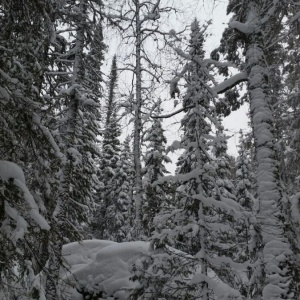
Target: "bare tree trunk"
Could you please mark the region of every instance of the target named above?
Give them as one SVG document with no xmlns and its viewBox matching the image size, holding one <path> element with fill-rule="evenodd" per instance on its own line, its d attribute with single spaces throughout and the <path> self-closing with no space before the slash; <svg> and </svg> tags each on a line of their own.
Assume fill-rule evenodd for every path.
<svg viewBox="0 0 300 300">
<path fill-rule="evenodd" d="M 201 274 L 203 274 L 205 279 L 208 274 L 207 254 L 206 245 L 207 237 L 205 231 L 206 230 L 203 225 L 201 225 L 199 231 L 200 229 L 200 238 L 201 250 L 200 250 L 202 254 L 201 257 L 201 263 L 200 261 L 201 267 Z M 209 294 L 208 285 L 206 281 L 201 282 L 201 292 L 202 300 L 209 300 Z M 199 220 L 204 223 L 205 223 L 205 216 L 203 210 L 203 204 L 204 203 L 200 202 L 199 215 Z"/>
<path fill-rule="evenodd" d="M 142 126 L 141 117 L 142 97 L 141 88 L 142 84 L 141 53 L 141 34 L 140 11 L 140 5 L 139 0 L 135 0 L 136 12 L 136 17 L 135 21 L 136 25 L 136 95 L 135 110 L 134 133 L 134 143 L 133 147 L 134 153 L 135 179 L 135 210 L 136 208 L 135 217 L 135 238 L 138 238 L 141 233 L 141 216 L 142 194 L 142 184 L 141 161 L 141 134 Z"/>
</svg>

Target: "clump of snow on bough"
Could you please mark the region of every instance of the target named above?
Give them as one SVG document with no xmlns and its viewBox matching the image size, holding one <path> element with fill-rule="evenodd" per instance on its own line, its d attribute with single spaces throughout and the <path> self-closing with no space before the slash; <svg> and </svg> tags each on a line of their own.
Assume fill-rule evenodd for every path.
<svg viewBox="0 0 300 300">
<path fill-rule="evenodd" d="M 34 198 L 30 192 L 26 184 L 25 177 L 23 170 L 16 164 L 12 162 L 4 160 L 0 160 L 0 179 L 5 182 L 11 180 L 16 187 L 22 191 L 24 199 L 27 205 L 29 215 L 31 218 L 41 229 L 47 230 L 51 229 L 49 225 L 42 215 L 39 213 L 39 209 Z M 14 243 L 19 239 L 23 238 L 24 234 L 26 233 L 28 228 L 28 224 L 21 212 L 14 208 L 12 203 L 13 199 L 7 199 L 5 202 L 5 211 L 8 216 L 16 222 L 16 227 L 11 234 L 12 234 L 12 240 Z"/>
</svg>

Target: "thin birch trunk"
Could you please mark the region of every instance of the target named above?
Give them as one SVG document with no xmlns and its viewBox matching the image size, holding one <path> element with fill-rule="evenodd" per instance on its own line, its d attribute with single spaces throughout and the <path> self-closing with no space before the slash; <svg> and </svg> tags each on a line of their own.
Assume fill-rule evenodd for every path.
<svg viewBox="0 0 300 300">
<path fill-rule="evenodd" d="M 136 18 L 135 22 L 136 28 L 136 95 L 135 110 L 134 133 L 134 143 L 133 147 L 134 153 L 135 179 L 135 210 L 136 208 L 135 217 L 135 237 L 138 238 L 141 233 L 141 216 L 142 194 L 142 183 L 141 160 L 141 135 L 142 125 L 141 118 L 142 96 L 141 89 L 142 83 L 141 52 L 141 33 L 140 10 L 140 4 L 139 0 L 135 0 L 136 12 Z"/>
</svg>

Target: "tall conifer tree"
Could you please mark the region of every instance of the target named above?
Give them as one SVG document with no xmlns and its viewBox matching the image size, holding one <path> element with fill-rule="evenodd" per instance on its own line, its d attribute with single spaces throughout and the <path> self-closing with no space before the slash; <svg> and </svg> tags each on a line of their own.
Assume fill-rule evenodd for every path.
<svg viewBox="0 0 300 300">
<path fill-rule="evenodd" d="M 167 183 L 160 183 L 159 181 L 164 175 L 168 173 L 164 164 L 171 162 L 166 153 L 166 146 L 167 141 L 162 127 L 162 123 L 160 119 L 154 119 L 152 125 L 146 132 L 145 142 L 148 142 L 145 157 L 145 166 L 143 172 L 143 184 L 145 192 L 144 197 L 145 197 L 143 207 L 143 218 L 144 232 L 148 237 L 154 229 L 153 222 L 154 218 L 167 203 L 167 197 L 166 193 Z M 161 111 L 160 104 L 157 104 L 156 113 L 160 115 Z"/>
<path fill-rule="evenodd" d="M 229 27 L 225 30 L 220 48 L 221 52 L 226 53 L 227 59 L 234 62 L 248 77 L 248 95 L 250 103 L 250 115 L 253 132 L 257 168 L 255 176 L 256 182 L 256 191 L 259 203 L 259 210 L 256 217 L 257 221 L 256 232 L 256 254 L 253 260 L 255 266 L 252 278 L 252 299 L 286 299 L 296 299 L 299 295 L 297 277 L 289 262 L 293 256 L 291 249 L 291 240 L 287 237 L 293 235 L 291 230 L 285 227 L 286 211 L 288 203 L 279 181 L 279 176 L 275 143 L 274 126 L 272 111 L 272 82 L 270 77 L 269 56 L 274 53 L 278 54 L 278 48 L 279 44 L 277 40 L 283 27 L 282 21 L 288 12 L 287 7 L 293 3 L 286 1 L 273 1 L 269 0 L 259 1 L 252 0 L 242 1 L 231 0 L 226 11 L 233 14 Z M 243 49 L 245 57 L 241 60 L 239 46 Z"/>
<path fill-rule="evenodd" d="M 45 207 L 48 201 L 53 202 L 53 199 L 49 192 L 49 185 L 57 169 L 55 165 L 62 159 L 62 154 L 53 140 L 53 136 L 45 126 L 44 118 L 45 114 L 43 107 L 48 104 L 46 99 L 42 97 L 43 83 L 49 60 L 49 49 L 54 27 L 50 21 L 55 10 L 54 2 L 48 1 L 40 3 L 25 1 L 20 2 L 2 1 L 0 5 L 1 14 L 0 21 L 0 50 L 0 133 L 1 137 L 0 146 L 0 191 L 0 221 L 1 225 L 0 234 L 1 243 L 0 250 L 1 254 L 0 273 L 0 289 L 9 300 L 27 294 L 28 285 L 22 276 L 30 267 L 36 276 L 46 265 L 46 259 L 39 260 L 39 245 L 44 235 L 48 235 L 49 226 L 40 213 L 47 219 Z M 19 274 L 14 273 L 16 267 Z M 53 162 L 53 168 L 50 167 Z"/>
<path fill-rule="evenodd" d="M 69 46 L 64 45 L 62 51 L 54 53 L 56 65 L 64 66 L 62 72 L 50 71 L 49 74 L 53 80 L 57 79 L 59 83 L 52 92 L 60 101 L 59 113 L 56 119 L 56 127 L 58 131 L 56 139 L 63 152 L 64 158 L 57 173 L 57 188 L 55 192 L 56 203 L 49 208 L 49 212 L 52 228 L 49 238 L 49 269 L 46 282 L 46 292 L 48 299 L 57 299 L 61 293 L 58 289 L 59 272 L 62 262 L 61 255 L 62 245 L 68 240 L 75 241 L 81 239 L 80 230 L 81 223 L 87 223 L 94 200 L 94 190 L 97 183 L 96 176 L 96 160 L 99 154 L 96 146 L 99 133 L 99 98 L 94 85 L 88 85 L 90 69 L 88 62 L 90 56 L 86 54 L 92 43 L 98 42 L 102 45 L 101 36 L 97 30 L 97 25 L 100 20 L 99 14 L 92 10 L 94 4 L 98 8 L 102 5 L 101 1 L 80 0 L 71 2 L 59 3 L 60 17 L 57 21 L 68 27 L 68 31 L 73 39 Z M 101 61 L 102 49 L 98 48 L 98 57 Z M 94 21 L 90 20 L 90 15 L 94 13 Z M 101 82 L 97 82 L 98 90 Z M 48 80 L 50 87 L 52 81 Z M 95 68 L 100 67 L 100 62 Z"/>
<path fill-rule="evenodd" d="M 116 56 L 114 56 L 111 69 L 108 90 L 108 96 L 106 104 L 106 109 L 105 126 L 103 135 L 102 150 L 101 158 L 99 168 L 99 178 L 102 187 L 99 189 L 96 213 L 93 223 L 94 231 L 94 235 L 99 238 L 110 238 L 106 230 L 111 230 L 114 220 L 110 210 L 114 207 L 117 195 L 116 194 L 117 184 L 116 177 L 118 176 L 117 171 L 117 165 L 120 158 L 120 143 L 119 138 L 121 133 L 117 118 L 117 103 L 115 97 L 115 93 L 117 82 L 117 71 Z"/>
</svg>

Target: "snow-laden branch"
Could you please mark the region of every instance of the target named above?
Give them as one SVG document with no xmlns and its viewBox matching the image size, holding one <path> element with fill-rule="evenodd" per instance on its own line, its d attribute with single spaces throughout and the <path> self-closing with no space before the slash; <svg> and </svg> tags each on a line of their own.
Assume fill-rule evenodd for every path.
<svg viewBox="0 0 300 300">
<path fill-rule="evenodd" d="M 246 34 L 250 34 L 254 32 L 256 28 L 260 25 L 259 19 L 257 13 L 252 9 L 249 13 L 248 18 L 247 16 L 247 21 L 244 23 L 235 20 L 228 23 L 230 24 L 227 25 L 233 29 L 235 29 L 242 33 Z"/>
<path fill-rule="evenodd" d="M 126 17 L 125 15 L 121 14 L 114 14 L 102 12 L 102 16 L 105 17 L 110 20 L 115 19 L 125 21 L 132 21 L 132 18 L 130 17 Z M 133 10 L 132 12 L 134 12 Z"/>
<path fill-rule="evenodd" d="M 218 94 L 221 94 L 233 87 L 240 83 L 248 80 L 248 76 L 246 72 L 243 72 L 239 73 L 226 80 L 212 88 L 212 90 Z"/>
<path fill-rule="evenodd" d="M 161 115 L 159 115 L 155 116 L 151 115 L 151 118 L 157 119 L 162 118 L 169 118 L 173 116 L 178 114 L 183 111 L 190 108 L 192 108 L 196 105 L 192 105 L 190 106 L 182 107 L 182 108 L 169 114 Z"/>
<path fill-rule="evenodd" d="M 59 147 L 53 137 L 51 133 L 47 127 L 41 124 L 41 121 L 39 116 L 35 114 L 33 117 L 33 121 L 41 130 L 43 134 L 50 144 L 54 150 L 55 152 L 56 157 L 57 157 L 62 160 L 64 160 L 65 157 L 62 152 L 61 152 Z"/>
<path fill-rule="evenodd" d="M 50 230 L 50 226 L 44 218 L 39 212 L 38 204 L 37 206 L 34 198 L 30 192 L 26 184 L 25 180 L 25 176 L 23 170 L 16 164 L 12 162 L 4 160 L 0 160 L 0 179 L 4 181 L 9 181 L 7 180 L 13 179 L 13 184 L 17 187 L 23 192 L 23 196 L 29 210 L 29 216 L 38 224 L 41 229 Z M 9 214 L 11 218 L 14 215 L 13 219 L 17 222 L 17 228 L 19 226 L 18 222 L 20 221 L 19 214 L 15 209 L 13 210 L 9 208 L 12 208 L 8 205 L 6 205 L 7 210 L 8 209 L 7 213 L 15 211 L 17 214 Z M 15 234 L 19 234 L 21 238 L 26 230 L 23 231 L 20 227 L 21 232 Z"/>
<path fill-rule="evenodd" d="M 264 15 L 263 19 L 259 19 L 259 17 L 254 11 L 250 12 L 249 17 L 248 15 L 248 20 L 244 23 L 237 21 L 233 21 L 229 22 L 229 27 L 230 27 L 239 31 L 245 34 L 250 34 L 254 32 L 258 27 L 263 25 L 264 24 L 269 20 L 271 16 L 273 16 L 276 11 L 279 0 L 273 0 L 273 2 L 271 6 L 268 10 Z"/>
<path fill-rule="evenodd" d="M 217 67 L 231 67 L 236 68 L 236 65 L 230 62 L 222 62 L 214 60 L 210 58 L 205 59 L 201 60 L 196 56 L 194 57 L 194 61 L 201 65 L 202 66 L 207 67 L 209 65 L 213 65 Z"/>
<path fill-rule="evenodd" d="M 212 289 L 218 298 L 219 299 L 241 299 L 243 298 L 239 291 L 231 287 L 224 282 L 220 280 L 218 281 L 214 280 L 208 276 L 202 273 L 197 273 L 190 279 L 190 284 L 193 285 L 199 284 L 205 282 L 207 283 L 209 288 Z"/>
<path fill-rule="evenodd" d="M 220 94 L 221 94 L 235 86 L 240 83 L 248 80 L 247 74 L 246 72 L 242 72 L 237 74 L 217 85 L 210 89 L 213 93 Z M 151 115 L 151 118 L 169 118 L 173 116 L 178 114 L 186 109 L 192 108 L 196 105 L 191 105 L 189 106 L 183 107 L 180 109 L 168 114 L 155 116 Z M 178 82 L 181 77 L 180 76 L 175 78 L 178 80 L 175 82 Z"/>
<path fill-rule="evenodd" d="M 237 21 L 233 21 L 229 23 L 229 27 L 232 27 L 230 28 L 235 29 L 245 34 L 249 34 L 253 32 L 254 29 L 251 23 L 244 23 Z"/>
</svg>

